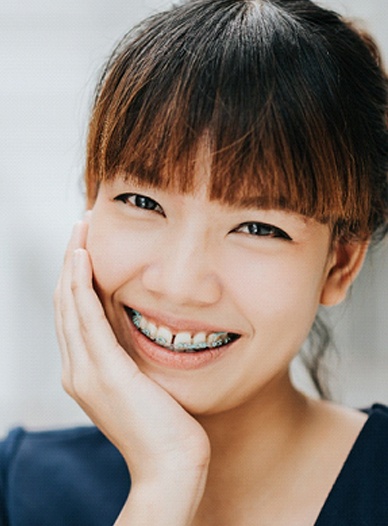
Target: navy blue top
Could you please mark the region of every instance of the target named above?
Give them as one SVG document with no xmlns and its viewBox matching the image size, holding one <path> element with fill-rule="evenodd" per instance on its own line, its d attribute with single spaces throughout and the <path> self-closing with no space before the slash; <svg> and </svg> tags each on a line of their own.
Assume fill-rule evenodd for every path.
<svg viewBox="0 0 388 526">
<path fill-rule="evenodd" d="M 13 430 L 0 445 L 0 526 L 108 526 L 113 524 L 126 500 L 130 486 L 130 479 L 123 458 L 110 442 L 94 427 L 86 427 L 67 430 L 43 432 L 27 432 L 20 428 Z M 388 407 L 376 404 L 368 411 L 369 417 L 359 435 L 322 509 L 315 526 L 388 526 Z"/>
</svg>

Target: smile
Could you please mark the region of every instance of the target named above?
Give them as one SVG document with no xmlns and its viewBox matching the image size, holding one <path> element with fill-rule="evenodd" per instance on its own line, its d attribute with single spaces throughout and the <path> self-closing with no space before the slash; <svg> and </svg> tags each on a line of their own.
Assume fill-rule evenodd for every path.
<svg viewBox="0 0 388 526">
<path fill-rule="evenodd" d="M 166 326 L 157 326 L 143 315 L 137 311 L 128 309 L 132 321 L 135 326 L 145 337 L 162 347 L 175 352 L 187 352 L 191 353 L 209 350 L 227 345 L 239 338 L 238 334 L 226 332 L 218 332 L 206 333 L 205 331 L 197 332 L 193 334 L 187 331 L 175 333 L 171 332 Z"/>
</svg>

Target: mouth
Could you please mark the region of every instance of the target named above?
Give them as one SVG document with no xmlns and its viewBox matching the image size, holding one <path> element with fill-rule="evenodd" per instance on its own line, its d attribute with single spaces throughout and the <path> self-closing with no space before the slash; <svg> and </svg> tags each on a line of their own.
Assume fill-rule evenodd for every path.
<svg viewBox="0 0 388 526">
<path fill-rule="evenodd" d="M 175 353 L 198 353 L 227 346 L 240 338 L 239 334 L 224 331 L 216 332 L 199 331 L 193 332 L 186 331 L 176 332 L 171 331 L 168 327 L 162 325 L 158 326 L 153 322 L 147 319 L 144 315 L 137 311 L 129 308 L 125 308 L 128 314 L 130 319 L 139 332 L 143 334 L 148 339 L 159 346 Z"/>
</svg>

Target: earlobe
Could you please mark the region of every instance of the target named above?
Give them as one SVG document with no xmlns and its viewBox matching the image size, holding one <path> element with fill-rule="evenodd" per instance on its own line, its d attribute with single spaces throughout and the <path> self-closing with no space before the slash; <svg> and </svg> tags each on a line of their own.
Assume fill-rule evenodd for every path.
<svg viewBox="0 0 388 526">
<path fill-rule="evenodd" d="M 368 242 L 348 242 L 338 241 L 333 250 L 329 263 L 325 283 L 322 290 L 320 301 L 321 305 L 332 306 L 339 304 L 346 298 L 347 292 L 361 270 L 368 248 Z"/>
</svg>

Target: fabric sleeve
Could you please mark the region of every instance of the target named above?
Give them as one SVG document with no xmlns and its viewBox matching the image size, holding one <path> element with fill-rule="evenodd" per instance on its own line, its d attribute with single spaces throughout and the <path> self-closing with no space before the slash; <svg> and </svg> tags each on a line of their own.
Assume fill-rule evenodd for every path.
<svg viewBox="0 0 388 526">
<path fill-rule="evenodd" d="M 3 440 L 0 441 L 0 526 L 11 526 L 8 520 L 8 500 L 7 496 L 8 492 L 9 474 L 11 464 L 20 440 L 25 433 L 23 429 L 17 428 L 10 432 L 8 436 Z"/>
</svg>

